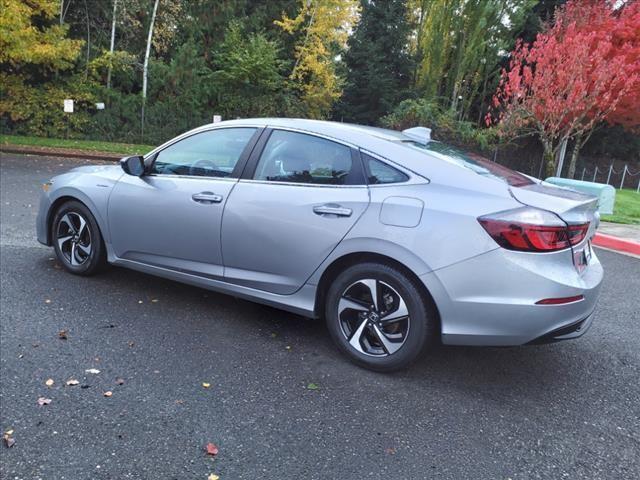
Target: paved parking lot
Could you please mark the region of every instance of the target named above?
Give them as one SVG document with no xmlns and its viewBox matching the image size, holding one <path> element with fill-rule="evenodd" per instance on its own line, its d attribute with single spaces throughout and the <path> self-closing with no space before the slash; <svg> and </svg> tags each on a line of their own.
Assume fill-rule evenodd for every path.
<svg viewBox="0 0 640 480">
<path fill-rule="evenodd" d="M 53 251 L 35 242 L 34 226 L 40 182 L 80 161 L 2 155 L 1 166 L 1 219 L 0 428 L 13 429 L 14 447 L 1 447 L 1 479 L 205 479 L 212 472 L 224 479 L 438 478 L 443 479 L 623 479 L 640 477 L 640 260 L 598 250 L 607 275 L 591 332 L 579 340 L 551 345 L 507 349 L 439 347 L 408 371 L 392 375 L 374 374 L 351 365 L 338 354 L 322 324 L 242 300 L 116 268 L 90 279 L 65 274 L 53 259 Z M 220 447 L 216 458 L 208 457 L 202 448 L 209 441 Z M 52 399 L 49 405 L 37 406 L 38 397 Z M 64 385 L 71 378 L 79 380 L 77 387 Z M 60 330 L 68 330 L 66 341 L 59 337 Z"/>
</svg>

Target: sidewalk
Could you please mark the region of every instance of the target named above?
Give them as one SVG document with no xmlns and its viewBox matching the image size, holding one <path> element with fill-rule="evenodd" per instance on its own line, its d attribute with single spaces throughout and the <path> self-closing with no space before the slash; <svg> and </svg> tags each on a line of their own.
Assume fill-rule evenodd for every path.
<svg viewBox="0 0 640 480">
<path fill-rule="evenodd" d="M 593 240 L 593 245 L 596 246 L 616 251 L 616 252 L 629 254 L 640 257 L 640 225 L 628 225 L 605 222 L 601 222 L 596 235 Z"/>
</svg>

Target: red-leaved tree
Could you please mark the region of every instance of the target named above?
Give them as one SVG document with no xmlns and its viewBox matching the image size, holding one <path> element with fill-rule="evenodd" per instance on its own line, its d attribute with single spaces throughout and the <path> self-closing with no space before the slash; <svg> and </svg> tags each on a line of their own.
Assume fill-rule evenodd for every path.
<svg viewBox="0 0 640 480">
<path fill-rule="evenodd" d="M 493 116 L 487 116 L 487 123 L 498 122 L 503 135 L 537 134 L 543 144 L 547 176 L 555 173 L 557 153 L 564 141 L 574 140 L 573 165 L 578 153 L 596 127 L 606 121 L 627 126 L 638 125 L 640 78 L 640 2 L 631 1 L 616 9 L 614 3 L 601 0 L 570 0 L 566 5 L 557 9 L 553 24 L 547 27 L 532 44 L 518 43 L 511 57 L 509 69 L 503 72 L 493 103 Z"/>
</svg>

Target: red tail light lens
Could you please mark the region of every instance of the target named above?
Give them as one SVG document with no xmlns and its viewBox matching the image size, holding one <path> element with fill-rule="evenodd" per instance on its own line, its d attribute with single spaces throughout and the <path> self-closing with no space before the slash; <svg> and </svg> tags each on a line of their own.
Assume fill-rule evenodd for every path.
<svg viewBox="0 0 640 480">
<path fill-rule="evenodd" d="M 510 250 L 534 252 L 550 252 L 568 248 L 581 242 L 587 234 L 589 223 L 568 226 L 552 213 L 541 210 L 526 207 L 496 214 L 480 217 L 478 221 L 494 240 L 502 247 Z"/>
<path fill-rule="evenodd" d="M 577 295 L 575 296 L 569 297 L 555 298 L 551 298 L 540 300 L 535 303 L 538 305 L 559 305 L 563 304 L 572 303 L 583 300 L 585 296 L 581 295 Z"/>
</svg>

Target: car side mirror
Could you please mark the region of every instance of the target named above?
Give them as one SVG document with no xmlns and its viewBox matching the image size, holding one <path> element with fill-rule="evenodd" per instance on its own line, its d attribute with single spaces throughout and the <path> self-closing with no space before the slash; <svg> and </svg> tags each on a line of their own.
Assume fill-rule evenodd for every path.
<svg viewBox="0 0 640 480">
<path fill-rule="evenodd" d="M 143 156 L 138 155 L 138 156 L 123 157 L 120 161 L 121 167 L 126 174 L 135 176 L 139 177 L 143 175 L 145 171 L 144 160 Z"/>
</svg>

